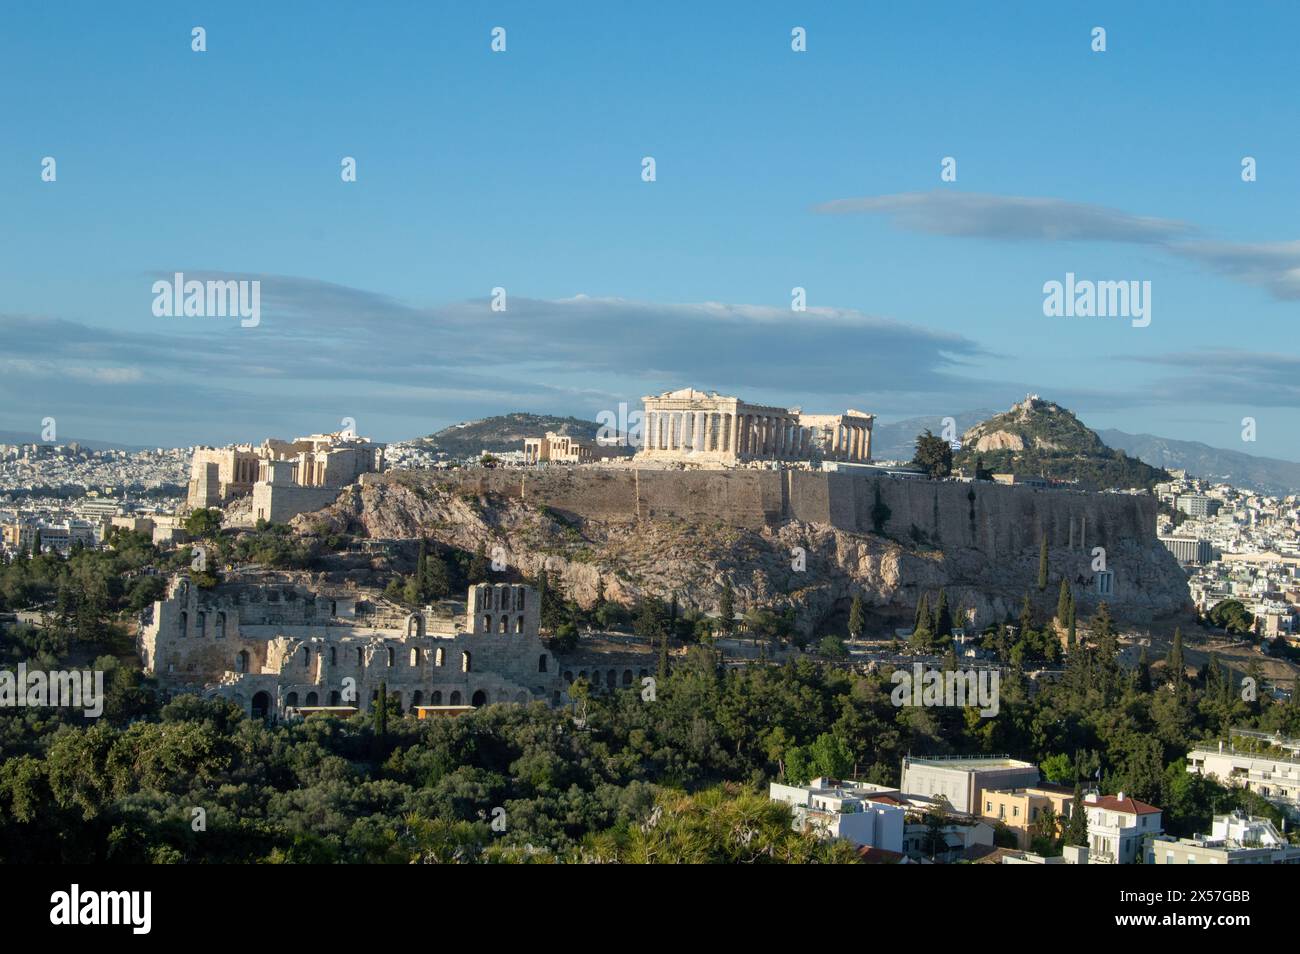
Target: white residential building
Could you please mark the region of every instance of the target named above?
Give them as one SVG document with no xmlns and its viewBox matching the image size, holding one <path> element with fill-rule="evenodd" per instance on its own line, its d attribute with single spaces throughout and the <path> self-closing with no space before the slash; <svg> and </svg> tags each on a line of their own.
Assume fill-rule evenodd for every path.
<svg viewBox="0 0 1300 954">
<path fill-rule="evenodd" d="M 1300 845 L 1290 845 L 1269 819 L 1237 813 L 1215 816 L 1210 835 L 1178 839 L 1161 835 L 1147 843 L 1147 864 L 1300 864 Z"/>
<path fill-rule="evenodd" d="M 1122 792 L 1112 796 L 1103 796 L 1091 791 L 1085 798 L 1084 803 L 1088 821 L 1089 864 L 1119 864 L 1140 863 L 1143 856 L 1143 844 L 1146 839 L 1162 833 L 1162 813 L 1160 809 L 1127 796 Z"/>
<path fill-rule="evenodd" d="M 856 845 L 902 853 L 905 810 L 893 795 L 877 793 L 878 786 L 861 786 L 826 778 L 816 778 L 806 787 L 771 783 L 769 792 L 771 800 L 791 805 L 794 829 L 801 831 L 809 831 L 827 838 L 843 838 Z"/>
</svg>

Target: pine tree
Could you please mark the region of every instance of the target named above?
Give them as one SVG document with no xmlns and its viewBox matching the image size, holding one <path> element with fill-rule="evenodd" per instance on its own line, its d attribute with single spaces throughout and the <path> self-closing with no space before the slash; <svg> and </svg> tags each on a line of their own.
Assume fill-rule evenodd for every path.
<svg viewBox="0 0 1300 954">
<path fill-rule="evenodd" d="M 1077 643 L 1077 628 L 1076 609 L 1072 602 L 1069 611 L 1068 631 L 1067 640 L 1067 648 L 1071 653 L 1075 650 Z"/>
<path fill-rule="evenodd" d="M 1041 541 L 1037 584 L 1040 591 L 1045 591 L 1048 583 L 1048 543 L 1045 531 L 1042 536 Z"/>
<path fill-rule="evenodd" d="M 471 584 L 487 582 L 490 565 L 487 557 L 485 544 L 480 542 L 473 555 L 467 569 L 467 581 Z"/>
<path fill-rule="evenodd" d="M 848 633 L 851 638 L 856 639 L 861 636 L 864 626 L 864 613 L 860 594 L 854 594 L 850 608 L 848 622 Z"/>
<path fill-rule="evenodd" d="M 1025 593 L 1019 618 L 1020 633 L 1019 634 L 1022 639 L 1033 629 L 1033 619 L 1032 606 L 1029 594 Z"/>
<path fill-rule="evenodd" d="M 1144 645 L 1141 650 L 1137 668 L 1137 687 L 1142 693 L 1150 692 L 1151 688 L 1150 673 L 1150 666 L 1146 647 Z"/>
</svg>

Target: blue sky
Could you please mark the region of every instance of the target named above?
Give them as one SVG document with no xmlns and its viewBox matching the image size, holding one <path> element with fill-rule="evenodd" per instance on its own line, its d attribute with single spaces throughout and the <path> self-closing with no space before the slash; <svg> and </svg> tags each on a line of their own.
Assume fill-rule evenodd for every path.
<svg viewBox="0 0 1300 954">
<path fill-rule="evenodd" d="M 648 392 L 690 385 L 818 411 L 860 407 L 887 419 L 1009 405 L 1030 390 L 1075 409 L 1086 422 L 1296 460 L 1299 361 L 1293 331 L 1300 295 L 1300 124 L 1295 123 L 1294 4 L 1262 3 L 1246 14 L 1226 3 L 818 5 L 529 3 L 49 4 L 0 11 L 0 218 L 0 429 L 34 433 L 53 415 L 63 436 L 153 444 L 218 443 L 336 428 L 344 416 L 376 439 L 404 439 L 462 420 L 519 409 L 593 416 Z M 151 284 L 175 271 L 262 281 L 262 324 L 252 329 L 225 318 L 155 318 Z M 1069 272 L 1088 279 L 1151 281 L 1152 323 L 1043 316 L 1043 284 Z M 790 311 L 791 287 L 807 288 L 809 311 Z M 341 157 L 357 158 L 358 182 L 340 180 Z M 957 158 L 957 182 L 940 182 L 942 157 Z M 494 286 L 508 290 L 505 314 L 487 307 Z M 492 27 L 507 29 L 507 52 L 490 52 Z M 806 27 L 808 52 L 790 50 L 792 27 Z M 1256 157 L 1258 181 L 1241 181 L 1241 157 Z M 1242 417 L 1257 419 L 1257 443 L 1241 442 Z M 190 50 L 193 26 L 207 29 L 207 53 Z M 56 157 L 57 182 L 41 182 L 42 157 Z M 641 158 L 656 158 L 657 182 L 641 182 Z M 1107 52 L 1091 51 L 1092 27 L 1107 29 Z"/>
</svg>

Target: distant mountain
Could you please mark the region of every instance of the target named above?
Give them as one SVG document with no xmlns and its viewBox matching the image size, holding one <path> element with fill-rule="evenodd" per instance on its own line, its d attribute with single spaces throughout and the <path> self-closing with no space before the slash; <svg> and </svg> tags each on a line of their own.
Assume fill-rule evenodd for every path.
<svg viewBox="0 0 1300 954">
<path fill-rule="evenodd" d="M 887 424 L 876 422 L 872 430 L 871 455 L 874 460 L 911 460 L 914 454 L 916 438 L 927 430 L 935 435 L 942 436 L 945 417 L 941 416 L 925 416 L 910 418 Z M 955 433 L 959 436 L 971 427 L 997 413 L 992 408 L 961 412 L 953 415 Z"/>
<path fill-rule="evenodd" d="M 0 444 L 18 444 L 51 443 L 58 445 L 68 445 L 74 443 L 91 450 L 113 450 L 138 451 L 147 449 L 141 446 L 131 445 L 95 440 L 84 440 L 76 438 L 60 438 L 53 442 L 46 442 L 41 440 L 39 432 L 22 432 L 0 431 Z"/>
<path fill-rule="evenodd" d="M 524 413 L 512 413 L 454 425 L 414 442 L 430 446 L 458 458 L 471 457 L 483 451 L 496 453 L 522 450 L 524 438 L 541 437 L 548 431 L 571 436 L 588 441 L 594 441 L 599 427 L 595 421 L 586 421 L 571 417 L 562 417 Z"/>
<path fill-rule="evenodd" d="M 954 464 L 970 469 L 979 464 L 991 471 L 1078 481 L 1082 487 L 1096 489 L 1122 489 L 1151 486 L 1170 477 L 1166 472 L 1111 448 L 1070 411 L 1052 402 L 1031 396 L 1010 409 L 970 428 L 962 436 L 962 448 L 954 457 Z"/>
<path fill-rule="evenodd" d="M 1200 442 L 1175 440 L 1146 434 L 1135 435 L 1112 429 L 1097 432 L 1108 445 L 1121 449 L 1153 466 L 1185 470 L 1191 475 L 1208 480 L 1219 481 L 1273 495 L 1300 494 L 1300 463 L 1251 455 L 1238 451 L 1215 448 Z"/>
</svg>

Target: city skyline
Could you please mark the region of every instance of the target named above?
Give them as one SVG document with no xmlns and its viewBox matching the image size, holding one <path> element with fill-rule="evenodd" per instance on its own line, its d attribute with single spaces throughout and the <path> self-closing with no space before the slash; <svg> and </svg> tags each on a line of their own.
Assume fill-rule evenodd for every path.
<svg viewBox="0 0 1300 954">
<path fill-rule="evenodd" d="M 1086 423 L 1295 461 L 1298 358 L 1283 348 L 1300 267 L 1291 176 L 1300 136 L 1284 122 L 1293 12 L 1277 4 L 1244 22 L 1225 9 L 1176 20 L 1172 3 L 989 13 L 949 5 L 922 36 L 902 13 L 748 8 L 743 19 L 719 10 L 539 11 L 511 3 L 482 12 L 397 5 L 379 12 L 326 4 L 328 14 L 304 25 L 288 12 L 164 8 L 129 29 L 110 12 L 79 4 L 78 30 L 39 11 L 10 11 L 0 44 L 11 73 L 42 76 L 35 96 L 0 93 L 18 134 L 0 161 L 8 219 L 1 272 L 0 429 L 38 435 L 44 417 L 56 418 L 60 436 L 150 446 L 210 444 L 326 430 L 346 416 L 377 440 L 399 440 L 511 410 L 594 417 L 648 393 L 693 386 L 789 406 L 860 407 L 886 420 L 1005 407 L 1031 391 L 1075 410 Z M 261 281 L 261 322 L 156 316 L 152 286 L 180 271 L 188 278 Z M 1070 275 L 1092 281 L 1151 282 L 1151 321 L 1045 317 L 1043 285 Z M 193 26 L 205 27 L 207 52 L 190 49 Z M 806 29 L 807 52 L 791 50 L 792 28 Z M 493 27 L 507 29 L 506 51 L 491 51 Z M 1258 180 L 1242 181 L 1242 158 L 1257 160 Z M 1256 419 L 1256 442 L 1241 441 L 1243 417 Z M 1106 28 L 1106 52 L 1091 49 L 1093 27 Z M 343 158 L 356 159 L 356 182 L 341 181 Z M 41 181 L 45 156 L 57 160 L 57 180 Z M 656 181 L 641 180 L 644 156 L 655 157 Z M 807 311 L 791 310 L 793 288 L 806 290 Z M 956 181 L 941 179 L 945 157 L 956 159 Z M 505 289 L 506 310 L 491 309 L 495 288 Z"/>
</svg>

